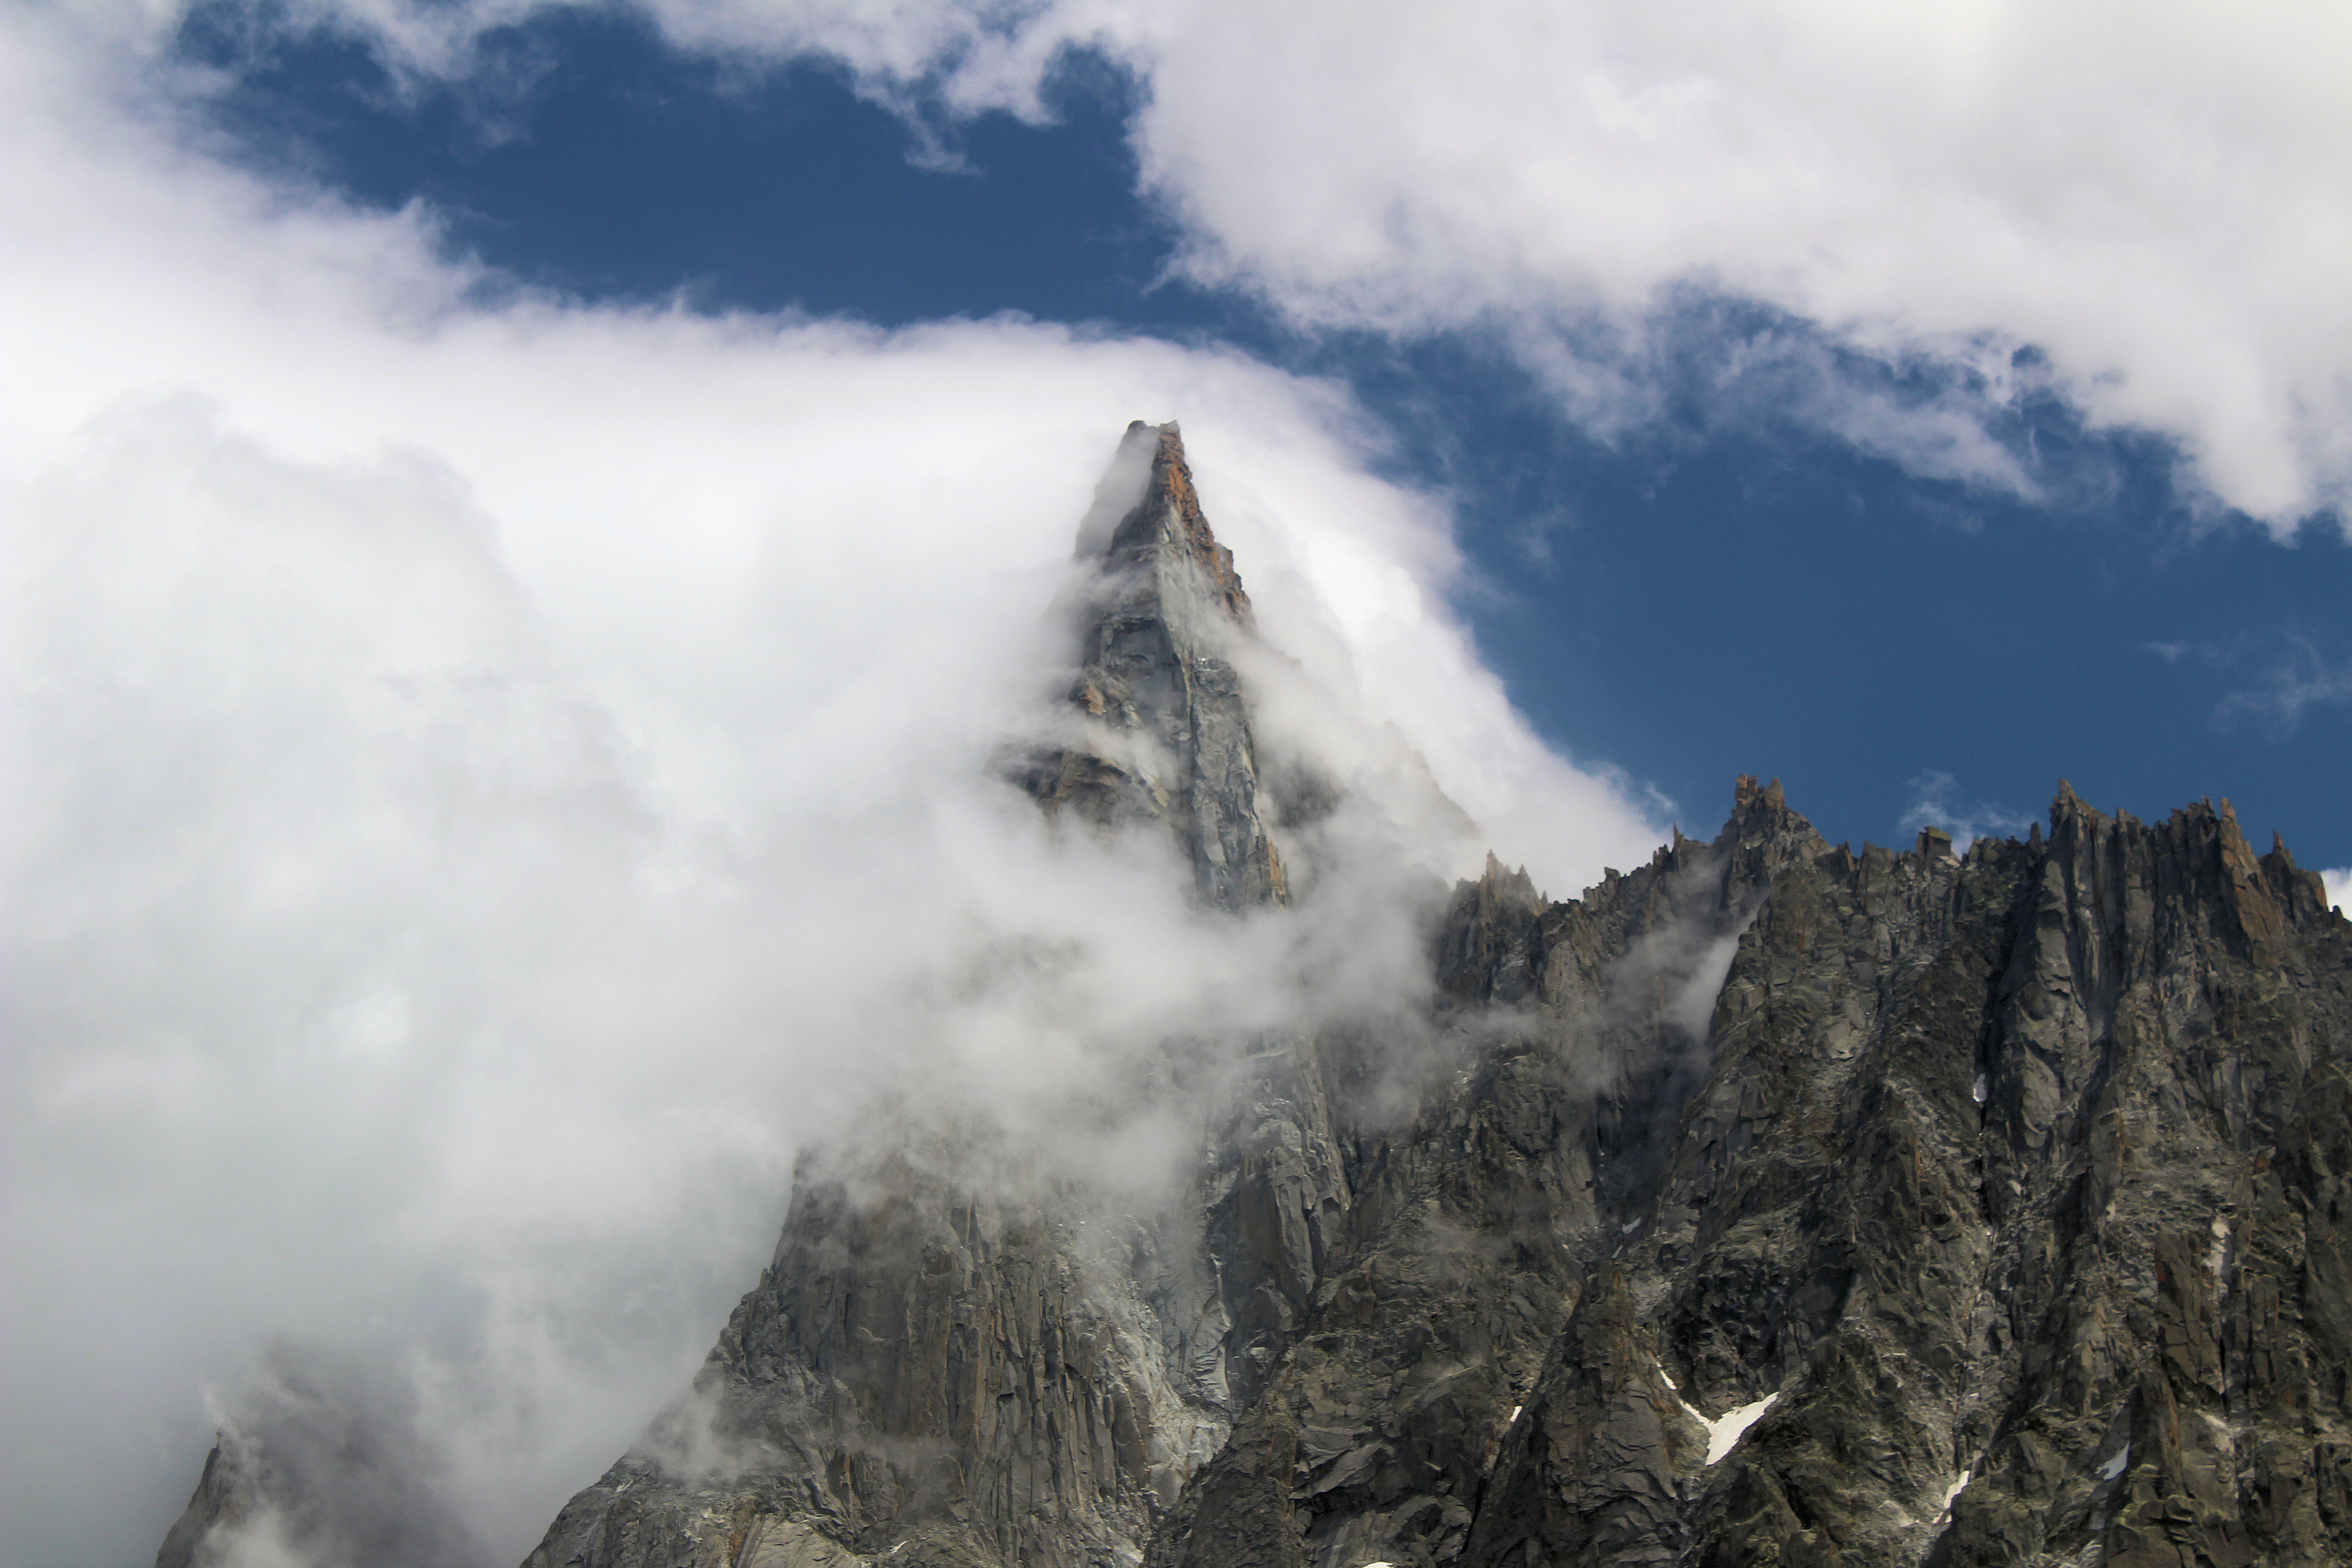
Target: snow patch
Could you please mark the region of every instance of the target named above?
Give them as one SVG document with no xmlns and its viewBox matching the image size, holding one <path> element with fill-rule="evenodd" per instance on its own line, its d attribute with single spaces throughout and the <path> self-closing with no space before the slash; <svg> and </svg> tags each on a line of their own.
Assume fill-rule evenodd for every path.
<svg viewBox="0 0 2352 1568">
<path fill-rule="evenodd" d="M 1752 1403 L 1732 1409 L 1720 1416 L 1710 1418 L 1681 1397 L 1673 1381 L 1661 1365 L 1654 1363 L 1658 1374 L 1668 1389 L 1676 1393 L 1676 1400 L 1682 1408 L 1706 1429 L 1709 1441 L 1706 1464 L 1714 1465 L 1730 1453 L 1747 1431 L 1769 1410 L 1778 1398 L 1778 1391 Z"/>
<path fill-rule="evenodd" d="M 1969 1472 L 1963 1471 L 1958 1475 L 1946 1489 L 1940 1500 L 1938 1518 L 1949 1513 L 1952 1505 L 1973 1479 Z"/>
<path fill-rule="evenodd" d="M 2213 1239 L 2208 1250 L 2206 1260 L 2209 1272 L 2218 1283 L 2221 1280 L 2228 1246 L 2231 1233 L 2231 1222 L 2225 1218 L 2217 1217 L 2212 1220 L 2210 1227 Z"/>
<path fill-rule="evenodd" d="M 1641 1218 L 1637 1218 L 1624 1224 L 1621 1227 L 1621 1234 L 1629 1235 L 1639 1229 L 1643 1222 Z"/>
<path fill-rule="evenodd" d="M 1777 1392 L 1759 1401 L 1736 1408 L 1711 1421 L 1703 1418 L 1709 1433 L 1707 1462 L 1711 1466 L 1729 1454 L 1747 1430 L 1759 1419 L 1778 1398 Z"/>
<path fill-rule="evenodd" d="M 1981 1105 L 1987 1102 L 1989 1096 L 1989 1079 L 1987 1075 L 1980 1073 L 1975 1077 L 1972 1092 L 1975 1102 Z"/>
<path fill-rule="evenodd" d="M 2116 1453 L 2108 1458 L 2102 1465 L 2098 1472 L 2101 1480 L 2113 1480 L 2122 1474 L 2128 1462 L 2131 1446 L 2127 1443 Z"/>
</svg>

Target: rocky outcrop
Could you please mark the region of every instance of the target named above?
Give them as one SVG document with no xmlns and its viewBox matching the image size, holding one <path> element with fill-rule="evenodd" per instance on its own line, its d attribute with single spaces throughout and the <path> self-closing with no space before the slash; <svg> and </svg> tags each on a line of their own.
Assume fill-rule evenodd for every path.
<svg viewBox="0 0 2352 1568">
<path fill-rule="evenodd" d="M 2282 847 L 2254 856 L 2227 807 L 2200 803 L 2157 825 L 2100 815 L 2062 787 L 2046 835 L 1954 846 L 1934 828 L 1906 851 L 1828 845 L 1771 784 L 1739 780 L 1726 827 L 1558 902 L 1496 861 L 1429 912 L 1428 1002 L 1405 1015 L 1223 1042 L 1171 1041 L 1136 1094 L 1178 1096 L 1202 1131 L 1191 1174 L 1157 1206 L 1104 1194 L 974 1127 L 878 1117 L 869 1137 L 803 1161 L 774 1261 L 736 1310 L 690 1393 L 558 1518 L 526 1568 L 997 1568 L 1649 1564 L 2324 1564 L 2352 1557 L 2352 931 Z M 1163 840 L 1209 913 L 1265 915 L 1293 899 L 1245 689 L 1249 599 L 1202 515 L 1174 427 L 1132 426 L 1080 537 L 1091 576 L 1066 731 L 1015 770 L 1046 813 L 1087 831 Z M 251 1515 L 267 1443 L 218 1455 L 164 1561 L 196 1563 L 212 1522 Z"/>
<path fill-rule="evenodd" d="M 1255 1562 L 1326 1565 L 1456 1559 L 1469 1541 L 1483 1488 L 1520 1406 L 1587 1288 L 1592 1263 L 1622 1238 L 1629 1198 L 1663 1157 L 1651 1130 L 1689 1089 L 1703 1064 L 1706 1005 L 1773 864 L 1812 841 L 1811 830 L 1758 793 L 1723 839 L 1710 846 L 1679 838 L 1630 877 L 1613 874 L 1576 904 L 1547 904 L 1524 876 L 1496 865 L 1458 892 L 1438 931 L 1436 976 L 1448 1028 L 1426 1046 L 1402 1107 L 1370 1095 L 1352 1104 L 1342 1131 L 1354 1204 L 1262 1396 L 1242 1415 L 1225 1449 L 1155 1539 L 1151 1561 L 1173 1565 Z M 1219 1496 L 1286 1496 L 1287 1506 L 1255 1509 L 1276 1536 L 1252 1537 Z"/>
<path fill-rule="evenodd" d="M 989 1563 L 1352 1560 L 1415 1544 L 1458 1554 L 1510 1404 L 1529 1390 L 1633 1169 L 1654 1163 L 1655 1102 L 1685 1090 L 1712 988 L 1769 871 L 1809 831 L 1759 791 L 1724 845 L 1678 843 L 1580 905 L 1547 906 L 1523 877 L 1494 866 L 1444 917 L 1433 1013 L 1352 1031 L 1279 1032 L 1223 1051 L 1194 1179 L 1160 1215 L 1116 1214 L 1084 1190 L 970 1173 L 981 1153 L 910 1128 L 893 1154 L 818 1155 L 804 1165 L 774 1265 L 740 1307 L 688 1401 L 560 1518 L 530 1568 L 749 1562 L 788 1524 L 791 1551 Z M 1045 808 L 1104 832 L 1165 834 L 1208 904 L 1238 910 L 1287 898 L 1233 653 L 1252 632 L 1246 593 L 1202 516 L 1174 427 L 1132 427 L 1080 546 L 1098 565 L 1084 614 L 1072 738 L 1023 772 Z"/>
<path fill-rule="evenodd" d="M 1671 1155 L 1633 1240 L 1606 1268 L 1618 1288 L 1581 1307 L 1488 1482 L 1465 1557 L 1471 1563 L 2324 1563 L 2352 1559 L 2352 1519 L 2340 1500 L 2347 1314 L 2335 1232 L 2352 1051 L 2352 931 L 2281 847 L 2257 860 L 2224 806 L 2195 805 L 2156 826 L 2100 816 L 2062 788 L 2048 839 L 1977 842 L 1960 860 L 1934 835 L 1911 853 L 1831 851 L 1778 872 L 1716 1003 L 1707 1079 L 1679 1110 Z M 1700 1464 L 1689 1447 L 1643 1441 L 1638 1412 L 1684 1402 L 1716 1415 L 1768 1402 L 1735 1448 Z M 1623 1438 L 1596 1448 L 1595 1421 Z"/>
<path fill-rule="evenodd" d="M 856 1171 L 806 1166 L 774 1262 L 732 1316 L 695 1388 L 631 1454 L 565 1509 L 530 1564 L 850 1563 L 889 1552 L 894 1563 L 1109 1563 L 1136 1558 L 1136 1542 L 1223 1428 L 1195 1347 L 1168 1331 L 1150 1287 L 1167 1282 L 1151 1233 L 1092 1234 L 1087 1206 L 1035 1193 L 1020 1202 L 982 1194 L 898 1156 Z"/>
<path fill-rule="evenodd" d="M 1317 1041 L 1288 1035 L 1241 1044 L 1242 1063 L 1191 1188 L 1165 1212 L 1139 1216 L 1081 1185 L 1006 1169 L 984 1129 L 897 1125 L 883 1141 L 805 1160 L 773 1264 L 737 1310 L 690 1394 L 633 1453 L 565 1508 L 529 1568 L 786 1565 L 888 1556 L 891 1563 L 1105 1565 L 1138 1562 L 1153 1527 L 1217 1447 L 1307 1298 L 1347 1194 Z M 1230 912 L 1282 903 L 1288 890 L 1261 799 L 1255 743 L 1233 653 L 1254 632 L 1248 595 L 1202 515 L 1175 426 L 1129 429 L 1078 541 L 1087 577 L 1068 734 L 1017 770 L 1047 814 L 1100 833 L 1160 837 L 1191 870 L 1202 901 Z"/>
<path fill-rule="evenodd" d="M 1164 831 L 1192 865 L 1200 893 L 1211 903 L 1233 909 L 1287 900 L 1284 868 L 1263 818 L 1256 746 L 1233 656 L 1234 639 L 1254 633 L 1252 609 L 1229 551 L 1216 542 L 1202 513 L 1175 424 L 1154 427 L 1138 421 L 1129 427 L 1079 536 L 1079 554 L 1096 564 L 1088 582 L 1078 678 L 1071 694 L 1076 732 L 1068 744 L 1044 752 L 1026 768 L 1024 781 L 1052 816 L 1071 813 L 1106 832 L 1147 826 Z"/>
</svg>

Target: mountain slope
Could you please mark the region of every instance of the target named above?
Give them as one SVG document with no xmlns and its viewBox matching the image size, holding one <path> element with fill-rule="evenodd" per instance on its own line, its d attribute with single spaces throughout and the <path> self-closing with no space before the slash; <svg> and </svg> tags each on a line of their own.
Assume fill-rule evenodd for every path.
<svg viewBox="0 0 2352 1568">
<path fill-rule="evenodd" d="M 1430 968 L 1422 1005 L 1224 1040 L 1171 1038 L 1124 1091 L 1178 1110 L 1198 1141 L 1182 1178 L 1150 1200 L 1097 1182 L 985 1121 L 889 1108 L 803 1163 L 775 1258 L 734 1313 L 691 1391 L 556 1521 L 526 1568 L 848 1568 L 848 1564 L 1361 1568 L 1366 1564 L 2331 1563 L 2352 1558 L 2352 930 L 2281 846 L 2256 858 L 2224 805 L 2195 805 L 2154 826 L 2100 815 L 2062 788 L 2048 835 L 1952 847 L 1932 829 L 1908 852 L 1827 845 L 1772 785 L 1740 780 L 1725 829 L 1557 903 L 1498 863 L 1423 910 Z M 1207 919 L 1280 923 L 1313 911 L 1285 856 L 1335 791 L 1309 757 L 1266 763 L 1244 676 L 1255 632 L 1247 594 L 1201 510 L 1175 427 L 1131 426 L 1079 539 L 1090 574 L 1066 729 L 1013 770 L 1044 811 L 1075 833 L 1163 842 Z M 225 1441 L 159 1568 L 217 1560 L 212 1523 L 273 1514 L 321 1561 L 399 1561 L 349 1549 L 248 1434 Z"/>
<path fill-rule="evenodd" d="M 1980 841 L 1959 861 L 1932 835 L 1911 855 L 1829 853 L 1782 872 L 1741 947 L 1716 1010 L 1709 1080 L 1685 1108 L 1641 1237 L 1605 1265 L 1489 1481 L 1467 1557 L 1474 1563 L 1834 1562 L 2218 1563 L 2342 1562 L 2352 1542 L 2340 1477 L 2347 1342 L 2336 1220 L 2352 1020 L 2352 932 L 2282 848 L 2256 860 L 2226 808 L 2196 805 L 2155 826 L 2100 816 L 2062 789 L 2048 840 Z M 1731 1457 L 1706 1465 L 1683 1399 L 1716 1413 L 1771 1400 Z"/>
</svg>

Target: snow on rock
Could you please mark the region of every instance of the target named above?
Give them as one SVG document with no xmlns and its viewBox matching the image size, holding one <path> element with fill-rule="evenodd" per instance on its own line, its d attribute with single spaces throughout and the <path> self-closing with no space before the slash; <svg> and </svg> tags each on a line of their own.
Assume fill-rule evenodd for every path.
<svg viewBox="0 0 2352 1568">
<path fill-rule="evenodd" d="M 1711 1466 L 1728 1455 L 1747 1430 L 1761 1417 L 1777 1399 L 1777 1392 L 1760 1400 L 1738 1407 L 1713 1420 L 1701 1417 L 1707 1428 L 1709 1438 L 1707 1463 Z"/>
<path fill-rule="evenodd" d="M 1675 1391 L 1677 1402 L 1685 1412 L 1706 1427 L 1709 1437 L 1706 1463 L 1711 1466 L 1730 1453 L 1746 1431 L 1762 1416 L 1778 1398 L 1778 1392 L 1711 1418 L 1682 1398 L 1674 1382 L 1660 1363 L 1657 1367 L 1658 1375 L 1670 1391 Z"/>
</svg>

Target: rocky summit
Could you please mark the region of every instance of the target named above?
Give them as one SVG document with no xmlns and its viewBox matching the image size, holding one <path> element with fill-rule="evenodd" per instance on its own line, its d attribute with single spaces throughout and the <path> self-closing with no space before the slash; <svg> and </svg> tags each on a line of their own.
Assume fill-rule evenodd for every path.
<svg viewBox="0 0 2352 1568">
<path fill-rule="evenodd" d="M 2099 813 L 2061 785 L 2046 833 L 1955 846 L 1932 828 L 1904 850 L 1830 845 L 1769 784 L 1739 780 L 1725 827 L 1558 903 L 1501 864 L 1428 903 L 1426 1002 L 1394 1020 L 1169 1045 L 1133 1093 L 1184 1098 L 1202 1133 L 1189 1176 L 1155 1206 L 1008 1148 L 984 1126 L 909 1120 L 803 1158 L 774 1259 L 734 1311 L 691 1389 L 554 1521 L 526 1568 L 1366 1568 L 1370 1565 L 2092 1564 L 2190 1568 L 2352 1563 L 2352 929 L 2282 845 L 2254 854 L 2226 804 L 2194 803 L 2159 823 Z M 1310 763 L 1265 762 L 1241 657 L 1257 637 L 1239 574 L 1203 516 L 1174 426 L 1131 427 L 1079 540 L 1093 564 L 1065 730 L 1013 770 L 1044 811 L 1076 832 L 1162 839 L 1204 909 L 1262 921 L 1295 899 L 1287 852 L 1333 792 Z M 268 1512 L 300 1562 L 470 1562 L 463 1537 L 395 1506 L 371 1536 L 304 1493 L 301 1456 L 269 1452 L 278 1427 L 226 1434 L 158 1568 L 219 1563 L 239 1522 Z"/>
</svg>

